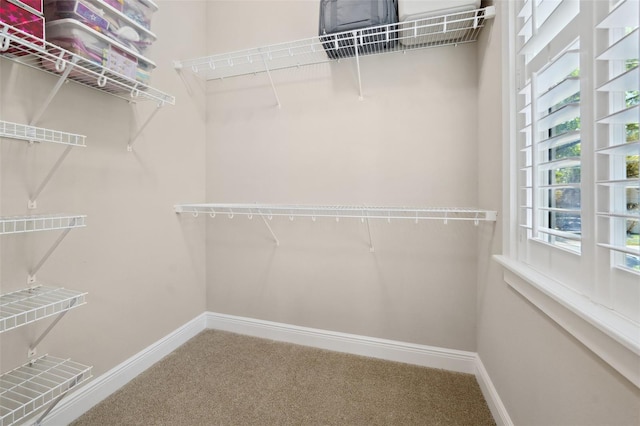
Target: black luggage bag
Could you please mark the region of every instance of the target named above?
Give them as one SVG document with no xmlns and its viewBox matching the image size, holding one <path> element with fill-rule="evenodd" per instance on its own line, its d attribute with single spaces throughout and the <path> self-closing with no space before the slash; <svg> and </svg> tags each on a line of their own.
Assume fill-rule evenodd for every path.
<svg viewBox="0 0 640 426">
<path fill-rule="evenodd" d="M 396 0 L 320 0 L 319 35 L 328 56 L 333 59 L 355 56 L 355 47 L 357 42 L 359 54 L 373 53 L 393 47 L 397 40 L 397 25 L 373 29 L 365 29 L 371 27 L 398 23 L 398 17 Z M 353 30 L 359 30 L 354 40 Z M 337 34 L 345 31 L 349 32 L 344 34 Z"/>
</svg>

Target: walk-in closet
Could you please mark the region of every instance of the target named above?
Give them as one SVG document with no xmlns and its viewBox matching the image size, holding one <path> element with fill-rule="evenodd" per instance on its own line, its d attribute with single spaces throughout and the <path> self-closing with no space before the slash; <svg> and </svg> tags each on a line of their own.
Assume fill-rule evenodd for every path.
<svg viewBox="0 0 640 426">
<path fill-rule="evenodd" d="M 639 0 L 0 0 L 0 425 L 195 424 L 359 424 L 636 425 L 640 423 L 640 192 L 638 123 L 640 119 Z"/>
</svg>

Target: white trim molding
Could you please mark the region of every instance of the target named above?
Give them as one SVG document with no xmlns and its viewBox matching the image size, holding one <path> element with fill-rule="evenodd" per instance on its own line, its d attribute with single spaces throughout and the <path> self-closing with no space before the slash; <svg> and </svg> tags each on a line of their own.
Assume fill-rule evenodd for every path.
<svg viewBox="0 0 640 426">
<path fill-rule="evenodd" d="M 503 256 L 495 255 L 494 259 L 505 268 L 503 276 L 505 282 L 611 366 L 640 389 L 640 326 L 590 301 L 586 297 L 581 295 L 536 271 L 524 264 Z"/>
<path fill-rule="evenodd" d="M 69 424 L 150 367 L 205 329 L 206 322 L 204 313 L 189 322 L 118 365 L 65 397 L 42 422 L 43 425 L 62 425 Z"/>
<path fill-rule="evenodd" d="M 205 329 L 212 329 L 339 352 L 357 355 L 475 375 L 493 416 L 499 426 L 509 426 L 513 425 L 505 408 L 486 370 L 476 353 L 369 337 L 230 315 L 210 312 L 205 312 L 173 332 L 92 381 L 66 397 L 43 421 L 43 425 L 56 425 L 67 424 L 73 421 L 170 353 Z"/>
<path fill-rule="evenodd" d="M 394 361 L 464 373 L 475 374 L 476 353 L 401 342 L 331 331 L 235 316 L 208 312 L 206 315 L 208 328 L 232 332 L 257 337 L 340 352 Z"/>
<path fill-rule="evenodd" d="M 514 424 L 511 419 L 506 408 L 503 403 L 483 363 L 478 355 L 476 359 L 476 370 L 475 374 L 483 395 L 496 422 L 497 426 L 513 426 Z"/>
</svg>

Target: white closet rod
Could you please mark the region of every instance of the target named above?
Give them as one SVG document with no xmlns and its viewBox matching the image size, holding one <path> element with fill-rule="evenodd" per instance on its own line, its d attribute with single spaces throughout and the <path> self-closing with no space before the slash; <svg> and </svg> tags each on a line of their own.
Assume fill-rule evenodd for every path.
<svg viewBox="0 0 640 426">
<path fill-rule="evenodd" d="M 285 216 L 291 219 L 295 217 L 309 217 L 313 219 L 321 217 L 340 218 L 376 219 L 397 220 L 431 220 L 436 219 L 446 221 L 450 220 L 465 221 L 496 221 L 497 212 L 472 208 L 428 208 L 394 207 L 346 206 L 308 205 L 243 204 L 230 204 L 208 203 L 206 204 L 179 204 L 174 206 L 176 213 L 208 214 L 212 216 L 219 214 L 226 215 L 231 218 L 235 215 L 255 216 L 263 216 L 270 219 L 274 216 Z"/>
</svg>

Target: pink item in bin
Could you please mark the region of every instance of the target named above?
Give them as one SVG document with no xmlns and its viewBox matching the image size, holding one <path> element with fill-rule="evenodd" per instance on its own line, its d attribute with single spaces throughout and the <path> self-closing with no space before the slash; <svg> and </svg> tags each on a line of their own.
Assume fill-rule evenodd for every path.
<svg viewBox="0 0 640 426">
<path fill-rule="evenodd" d="M 23 8 L 29 9 L 29 8 L 40 14 L 44 13 L 43 12 L 43 1 L 41 0 L 8 0 L 11 2 Z"/>
<path fill-rule="evenodd" d="M 45 49 L 43 41 L 45 33 L 44 18 L 30 9 L 27 9 L 7 0 L 0 0 L 0 30 L 8 24 L 7 32 L 24 40 L 25 44 L 37 51 Z M 19 56 L 29 53 L 29 49 L 12 49 L 10 45 L 3 53 L 13 54 Z"/>
</svg>

